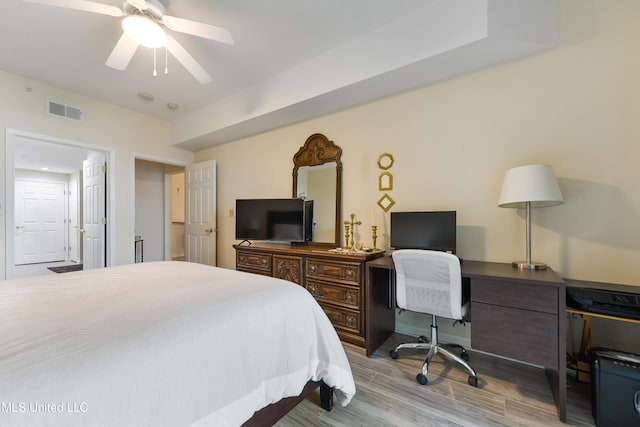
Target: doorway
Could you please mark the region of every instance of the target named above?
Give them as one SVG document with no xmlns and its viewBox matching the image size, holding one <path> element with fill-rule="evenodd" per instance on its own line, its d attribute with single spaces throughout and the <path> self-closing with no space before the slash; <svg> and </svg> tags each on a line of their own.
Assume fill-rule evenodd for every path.
<svg viewBox="0 0 640 427">
<path fill-rule="evenodd" d="M 184 177 L 184 166 L 166 163 L 159 160 L 148 160 L 141 158 L 135 158 L 134 163 L 135 168 L 134 233 L 134 238 L 137 243 L 137 251 L 134 255 L 134 262 L 146 262 L 179 259 L 184 259 L 184 243 L 180 241 L 180 230 L 184 228 L 184 190 L 180 184 L 180 176 Z"/>
<path fill-rule="evenodd" d="M 102 155 L 108 163 L 112 150 L 63 139 L 11 129 L 6 130 L 6 155 L 5 206 L 9 207 L 6 211 L 4 275 L 7 279 L 16 277 L 15 268 L 22 268 L 26 273 L 20 272 L 19 277 L 25 277 L 52 273 L 46 269 L 52 262 L 58 265 L 82 263 L 84 254 L 82 234 L 83 224 L 82 203 L 84 199 L 82 189 L 83 161 L 93 155 Z M 109 264 L 111 229 L 100 243 L 104 248 L 104 261 L 96 267 L 103 267 Z M 110 193 L 105 193 L 104 218 L 111 210 Z"/>
<path fill-rule="evenodd" d="M 166 260 L 183 260 L 216 266 L 216 160 L 187 164 L 135 153 L 132 157 L 132 180 L 136 184 L 131 201 L 132 210 L 131 235 L 136 244 L 132 246 L 131 259 L 133 263 L 141 258 L 139 252 L 142 248 L 144 262 Z"/>
</svg>

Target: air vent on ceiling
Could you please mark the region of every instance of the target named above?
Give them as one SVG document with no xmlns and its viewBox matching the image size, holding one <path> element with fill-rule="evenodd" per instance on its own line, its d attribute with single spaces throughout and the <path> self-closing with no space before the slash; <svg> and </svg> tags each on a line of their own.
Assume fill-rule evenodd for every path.
<svg viewBox="0 0 640 427">
<path fill-rule="evenodd" d="M 62 117 L 77 121 L 82 121 L 83 115 L 83 110 L 80 108 L 74 106 L 68 105 L 53 101 L 49 100 L 47 102 L 47 114 L 55 116 Z"/>
</svg>

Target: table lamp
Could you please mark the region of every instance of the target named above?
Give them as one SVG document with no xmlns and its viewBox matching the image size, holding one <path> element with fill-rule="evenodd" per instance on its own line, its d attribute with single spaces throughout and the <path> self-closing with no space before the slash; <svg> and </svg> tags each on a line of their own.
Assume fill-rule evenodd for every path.
<svg viewBox="0 0 640 427">
<path fill-rule="evenodd" d="M 546 264 L 531 261 L 531 207 L 545 207 L 558 205 L 564 202 L 551 165 L 536 164 L 512 168 L 506 171 L 498 204 L 499 207 L 514 208 L 526 208 L 526 261 L 513 261 L 513 267 L 533 270 L 546 269 Z"/>
</svg>

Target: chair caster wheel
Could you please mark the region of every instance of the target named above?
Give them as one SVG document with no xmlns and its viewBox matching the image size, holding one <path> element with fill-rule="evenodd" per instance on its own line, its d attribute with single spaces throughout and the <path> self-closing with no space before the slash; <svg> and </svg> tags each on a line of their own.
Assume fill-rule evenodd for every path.
<svg viewBox="0 0 640 427">
<path fill-rule="evenodd" d="M 468 384 L 472 386 L 477 388 L 478 384 L 478 381 L 477 376 L 473 376 L 471 374 L 468 378 Z"/>
<path fill-rule="evenodd" d="M 465 361 L 469 361 L 469 356 L 467 352 L 465 351 L 464 350 L 461 354 L 461 358 Z"/>
<path fill-rule="evenodd" d="M 416 380 L 422 385 L 426 385 L 428 381 L 426 376 L 423 374 L 421 373 L 416 376 Z"/>
<path fill-rule="evenodd" d="M 429 340 L 426 336 L 422 335 L 418 337 L 418 342 L 421 343 L 428 343 L 429 341 Z"/>
<path fill-rule="evenodd" d="M 390 350 L 389 354 L 392 359 L 398 359 L 398 352 L 395 350 Z"/>
</svg>

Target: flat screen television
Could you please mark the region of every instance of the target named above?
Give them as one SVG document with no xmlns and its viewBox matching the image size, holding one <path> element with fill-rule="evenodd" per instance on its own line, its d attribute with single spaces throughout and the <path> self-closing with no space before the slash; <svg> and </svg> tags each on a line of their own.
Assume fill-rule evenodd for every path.
<svg viewBox="0 0 640 427">
<path fill-rule="evenodd" d="M 236 240 L 250 241 L 255 240 L 282 241 L 299 242 L 312 240 L 313 220 L 313 201 L 297 199 L 236 199 Z"/>
<path fill-rule="evenodd" d="M 390 245 L 392 249 L 417 249 L 436 250 L 448 252 L 456 254 L 456 211 L 425 211 L 423 212 L 392 212 L 390 226 Z"/>
</svg>

